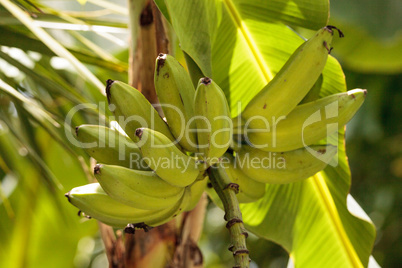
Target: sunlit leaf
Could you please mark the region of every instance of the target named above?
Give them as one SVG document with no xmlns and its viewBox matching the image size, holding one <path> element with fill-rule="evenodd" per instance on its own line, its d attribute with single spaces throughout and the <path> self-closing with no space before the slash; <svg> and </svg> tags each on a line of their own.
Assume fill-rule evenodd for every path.
<svg viewBox="0 0 402 268">
<path fill-rule="evenodd" d="M 44 43 L 57 55 L 66 59 L 75 67 L 80 75 L 91 83 L 96 87 L 103 93 L 104 88 L 103 84 L 79 61 L 65 48 L 45 31 L 41 28 L 35 25 L 32 19 L 22 10 L 17 6 L 8 0 L 0 0 L 0 3 L 29 29 Z"/>
<path fill-rule="evenodd" d="M 297 266 L 304 267 L 362 267 L 367 265 L 375 235 L 375 230 L 372 224 L 365 219 L 357 218 L 347 210 L 346 199 L 350 185 L 350 174 L 345 157 L 344 152 L 340 152 L 340 160 L 337 167 L 328 167 L 323 171 L 305 181 L 286 185 L 268 185 L 266 196 L 261 200 L 253 204 L 245 204 L 241 206 L 245 222 L 250 230 L 260 236 L 280 244 L 289 252 Z M 343 141 L 339 139 L 341 147 Z"/>
<path fill-rule="evenodd" d="M 73 267 L 75 262 L 76 246 L 79 240 L 85 235 L 94 235 L 97 227 L 95 222 L 82 223 L 79 217 L 68 217 L 76 213 L 76 209 L 65 202 L 64 191 L 57 190 L 53 192 L 48 191 L 45 185 L 40 183 L 41 174 L 30 161 L 14 149 L 20 147 L 7 128 L 1 127 L 0 132 L 0 156 L 8 158 L 7 162 L 14 171 L 18 171 L 18 178 L 11 175 L 6 180 L 15 180 L 16 184 L 14 189 L 7 194 L 15 214 L 14 218 L 9 218 L 0 203 L 0 228 L 2 235 L 0 239 L 8 247 L 1 247 L 0 254 L 0 267 L 55 267 Z M 49 136 L 44 132 L 38 137 L 44 153 L 43 158 L 56 173 L 57 177 L 69 182 L 67 186 L 83 184 L 86 180 L 85 175 L 76 163 L 77 160 L 65 155 L 64 150 L 51 141 L 49 145 Z M 86 253 L 82 252 L 87 259 L 91 257 L 92 251 Z M 63 154 L 63 161 L 59 158 Z M 43 262 L 44 258 L 48 261 Z"/>
<path fill-rule="evenodd" d="M 207 1 L 161 1 L 155 1 L 162 9 L 161 11 L 165 13 L 167 18 L 171 18 L 170 22 L 179 38 L 181 49 L 191 56 L 201 69 L 205 75 L 210 76 L 212 75 L 211 59 L 211 45 L 215 36 L 215 29 L 219 22 L 217 11 L 216 13 L 217 0 Z"/>
<path fill-rule="evenodd" d="M 226 31 L 238 31 L 239 43 L 243 43 L 247 47 L 248 53 L 252 53 L 258 64 L 263 64 L 259 58 L 261 53 L 255 43 L 261 40 L 260 36 L 254 36 L 257 34 L 263 34 L 267 32 L 261 32 L 258 27 L 253 33 L 252 28 L 258 24 L 258 21 L 275 21 L 292 26 L 299 26 L 313 29 L 317 29 L 323 26 L 327 23 L 329 14 L 329 2 L 324 0 L 316 1 L 307 0 L 285 1 L 252 1 L 236 0 L 212 1 L 156 0 L 157 5 L 160 7 L 161 11 L 170 21 L 180 41 L 181 47 L 186 53 L 192 57 L 206 76 L 215 76 L 210 64 L 211 60 L 215 60 L 216 56 L 212 52 L 212 47 L 216 47 L 221 44 L 227 47 L 233 46 L 232 39 L 227 40 L 228 34 Z M 267 69 L 266 78 L 269 79 L 272 77 Z M 230 57 L 230 55 L 220 55 L 220 59 Z M 216 25 L 221 29 L 216 32 Z M 223 22 L 219 23 L 223 15 Z M 267 68 L 261 65 L 262 69 Z M 217 44 L 213 44 L 215 39 Z"/>
<path fill-rule="evenodd" d="M 59 127 L 60 126 L 58 122 L 53 119 L 51 115 L 49 115 L 46 111 L 41 108 L 34 102 L 20 93 L 14 89 L 9 85 L 0 80 L 0 90 L 4 93 L 15 99 L 17 101 L 21 103 L 21 105 L 25 105 L 29 107 L 34 111 L 32 114 L 35 114 L 38 121 L 47 121 L 52 125 L 55 127 Z"/>
<path fill-rule="evenodd" d="M 107 30 L 113 32 L 121 32 L 127 28 L 127 23 L 118 20 L 114 20 L 109 18 L 99 18 L 99 11 L 91 11 L 79 12 L 65 11 L 64 13 L 68 14 L 73 17 L 76 17 L 83 21 L 87 24 L 95 26 L 106 26 L 111 28 L 101 28 L 105 31 Z M 0 25 L 22 25 L 22 23 L 8 12 L 1 9 L 0 7 L 0 16 L 3 20 L 0 20 Z M 50 14 L 38 14 L 41 22 L 45 22 L 66 23 L 64 19 L 56 15 Z M 112 13 L 106 11 L 105 13 L 100 15 L 106 15 Z M 84 29 L 89 27 L 81 27 Z M 85 26 L 84 24 L 80 26 Z M 72 25 L 69 26 L 72 27 Z"/>
<path fill-rule="evenodd" d="M 248 0 L 224 0 L 227 6 L 233 5 L 233 8 L 237 10 L 243 20 L 247 24 L 248 19 L 255 20 L 269 21 L 276 22 L 280 22 L 290 26 L 300 26 L 306 28 L 318 30 L 318 29 L 327 23 L 329 16 L 329 1 L 303 0 L 284 1 L 280 0 L 246 1 Z"/>
<path fill-rule="evenodd" d="M 111 1 L 101 0 L 85 0 L 87 1 L 94 4 L 112 11 L 116 13 L 124 15 L 128 15 L 128 11 L 125 7 L 115 4 Z"/>
<path fill-rule="evenodd" d="M 52 56 L 58 56 L 52 51 L 44 44 L 36 38 L 31 36 L 27 33 L 25 34 L 14 29 L 7 27 L 0 27 L 3 38 L 0 39 L 0 45 L 19 48 L 25 51 L 33 51 L 38 52 L 45 55 Z M 76 47 L 78 48 L 72 48 L 66 47 L 77 59 L 84 63 L 90 64 L 99 67 L 108 69 L 119 72 L 126 72 L 128 68 L 127 64 L 120 61 L 116 62 L 105 60 L 101 58 L 93 52 L 88 50 L 84 48 Z"/>
</svg>

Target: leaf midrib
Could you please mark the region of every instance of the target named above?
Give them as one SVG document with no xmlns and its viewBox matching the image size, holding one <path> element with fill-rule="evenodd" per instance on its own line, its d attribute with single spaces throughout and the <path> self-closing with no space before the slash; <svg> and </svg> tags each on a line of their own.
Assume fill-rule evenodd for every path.
<svg viewBox="0 0 402 268">
<path fill-rule="evenodd" d="M 241 34 L 246 42 L 251 53 L 254 59 L 260 70 L 265 83 L 266 85 L 273 78 L 273 74 L 268 66 L 265 62 L 252 36 L 242 18 L 235 5 L 232 0 L 223 0 L 224 5 L 225 5 L 228 12 L 232 18 L 234 23 L 239 30 Z"/>
<path fill-rule="evenodd" d="M 339 238 L 342 244 L 346 254 L 352 266 L 358 268 L 364 268 L 356 252 L 345 231 L 335 205 L 334 201 L 331 196 L 331 194 L 325 182 L 325 180 L 320 172 L 312 177 L 312 182 L 313 184 L 319 199 L 322 200 L 326 211 L 327 211 L 331 221 L 336 230 L 336 234 Z"/>
</svg>

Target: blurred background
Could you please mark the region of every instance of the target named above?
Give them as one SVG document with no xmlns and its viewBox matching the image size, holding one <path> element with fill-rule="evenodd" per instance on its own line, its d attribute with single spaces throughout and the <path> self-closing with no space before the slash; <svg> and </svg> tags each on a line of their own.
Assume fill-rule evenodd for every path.
<svg viewBox="0 0 402 268">
<path fill-rule="evenodd" d="M 84 102 L 91 103 L 105 101 L 100 92 L 85 79 L 71 72 L 72 68 L 65 60 L 57 57 L 17 22 L 15 18 L 0 5 L 0 79 L 19 90 L 20 95 L 0 93 L 0 267 L 108 267 L 96 221 L 79 221 L 72 217 L 78 210 L 67 203 L 63 195 L 66 190 L 87 183 L 88 173 L 84 168 L 88 159 L 82 149 L 65 146 L 61 137 L 66 136 L 59 128 L 71 107 Z M 402 197 L 401 193 L 402 165 L 402 1 L 392 0 L 337 0 L 331 2 L 331 24 L 341 28 L 346 38 L 335 40 L 333 55 L 340 61 L 345 73 L 348 89 L 359 88 L 368 88 L 367 98 L 362 108 L 347 126 L 346 144 L 352 175 L 351 194 L 373 221 L 377 229 L 377 237 L 372 254 L 382 267 L 402 267 Z M 60 22 L 58 11 L 63 10 L 63 19 L 72 22 L 84 22 L 88 25 L 103 25 L 102 31 L 57 31 L 58 23 L 47 29 L 80 60 L 90 66 L 90 70 L 99 77 L 127 80 L 127 48 L 126 10 L 118 8 L 126 5 L 126 1 L 115 1 L 98 12 L 101 1 L 41 1 L 37 6 L 48 14 L 43 19 L 48 22 Z M 201 248 L 205 256 L 206 267 L 222 268 L 233 259 L 227 252 L 228 233 L 224 227 L 222 211 L 210 203 L 204 227 L 204 234 L 201 240 Z M 286 267 L 288 259 L 287 254 L 281 247 L 251 235 L 248 241 L 252 259 L 259 263 L 261 267 Z M 76 112 L 72 125 L 87 123 L 98 124 L 106 119 L 97 116 L 97 109 L 108 113 L 103 106 Z M 44 111 L 28 99 L 33 98 L 45 107 Z M 25 10 L 35 10 L 26 1 Z"/>
</svg>

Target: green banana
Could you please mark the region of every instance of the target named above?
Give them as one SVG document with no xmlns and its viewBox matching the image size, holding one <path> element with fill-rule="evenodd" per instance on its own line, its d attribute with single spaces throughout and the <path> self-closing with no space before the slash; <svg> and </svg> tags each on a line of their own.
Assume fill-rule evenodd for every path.
<svg viewBox="0 0 402 268">
<path fill-rule="evenodd" d="M 261 150 L 276 152 L 290 151 L 310 145 L 329 136 L 345 125 L 354 115 L 363 103 L 366 94 L 366 90 L 359 89 L 355 89 L 347 92 L 335 94 L 307 103 L 297 106 L 286 118 L 280 121 L 270 129 L 263 132 L 251 132 L 246 130 L 245 136 L 245 140 L 248 144 Z M 321 118 L 321 112 L 324 112 L 325 117 Z"/>
<path fill-rule="evenodd" d="M 222 161 L 221 160 L 221 164 L 225 169 L 227 174 L 232 182 L 239 185 L 239 191 L 237 195 L 236 194 L 237 198 L 240 203 L 245 203 L 254 202 L 263 197 L 265 193 L 265 184 L 257 181 L 246 175 L 237 165 L 234 156 L 226 152 Z"/>
<path fill-rule="evenodd" d="M 116 115 L 116 120 L 119 124 L 133 141 L 136 141 L 135 130 L 138 128 L 145 127 L 150 128 L 162 133 L 172 141 L 176 140 L 172 135 L 167 125 L 159 115 L 158 113 L 145 97 L 136 89 L 125 83 L 118 81 L 108 80 L 107 83 L 106 92 L 110 110 Z"/>
<path fill-rule="evenodd" d="M 141 151 L 144 160 L 158 176 L 167 182 L 175 186 L 181 187 L 185 187 L 191 184 L 195 181 L 202 170 L 203 165 L 194 158 L 185 154 L 176 147 L 166 136 L 159 132 L 145 128 L 140 128 L 136 130 L 136 134 L 139 140 L 137 144 Z"/>
<path fill-rule="evenodd" d="M 236 160 L 237 168 L 239 168 L 248 176 L 253 179 L 262 183 L 279 184 L 283 184 L 295 182 L 303 180 L 313 175 L 326 167 L 326 166 L 337 153 L 337 147 L 330 145 L 316 145 L 308 148 L 304 148 L 292 151 L 284 152 L 280 153 L 266 152 L 247 146 L 243 146 L 241 150 L 236 153 Z"/>
<path fill-rule="evenodd" d="M 218 162 L 220 157 L 225 153 L 229 146 L 231 141 L 232 128 L 232 124 L 229 107 L 225 96 L 223 92 L 216 83 L 209 78 L 205 77 L 200 79 L 195 95 L 194 103 L 196 120 L 199 151 L 204 159 L 210 164 Z"/>
<path fill-rule="evenodd" d="M 108 165 L 101 165 L 97 164 L 94 169 L 94 175 L 102 187 L 109 196 L 118 201 L 127 205 L 141 209 L 154 210 L 162 209 L 173 205 L 183 196 L 184 188 L 172 186 L 172 185 L 159 178 L 153 171 L 142 171 L 125 168 L 120 166 Z"/>
<path fill-rule="evenodd" d="M 234 119 L 235 129 L 240 121 L 242 125 L 249 124 L 249 127 L 256 129 L 265 128 L 267 121 L 270 125 L 282 116 L 285 116 L 294 109 L 299 102 L 303 99 L 316 82 L 323 70 L 329 53 L 333 35 L 334 26 L 326 26 L 318 31 L 314 36 L 297 48 L 297 49 L 271 81 L 251 100 L 238 118 Z"/>
<path fill-rule="evenodd" d="M 172 219 L 180 213 L 183 212 L 185 207 L 188 203 L 190 196 L 189 194 L 185 192 L 182 198 L 172 206 L 168 208 L 160 210 L 145 210 L 132 207 L 119 202 L 108 196 L 99 183 L 94 183 L 74 188 L 64 196 L 68 197 L 69 202 L 78 208 L 87 215 L 111 226 L 122 228 L 131 223 L 144 223 L 150 226 L 158 226 Z"/>
<path fill-rule="evenodd" d="M 208 179 L 209 178 L 205 177 L 201 174 L 197 180 L 191 185 L 186 188 L 189 188 L 191 194 L 191 198 L 189 202 L 187 208 L 186 206 L 186 211 L 190 211 L 195 208 L 195 207 L 198 203 L 202 195 L 205 190 L 207 185 Z"/>
<path fill-rule="evenodd" d="M 139 170 L 151 170 L 142 159 L 140 150 L 132 140 L 116 131 L 106 127 L 97 125 L 82 125 L 76 128 L 76 136 L 82 147 L 88 154 L 99 162 L 102 163 L 114 165 L 118 165 Z"/>
<path fill-rule="evenodd" d="M 147 220 L 145 223 L 150 226 L 158 226 L 167 222 L 171 220 L 181 213 L 185 211 L 191 199 L 191 195 L 190 190 L 186 188 L 182 197 L 166 214 L 161 217 Z"/>
<path fill-rule="evenodd" d="M 159 54 L 156 60 L 154 82 L 156 91 L 161 107 L 166 118 L 171 132 L 185 150 L 193 152 L 197 152 L 197 139 L 195 127 L 195 122 L 193 121 L 194 113 L 194 109 L 193 102 L 195 94 L 195 90 L 190 77 L 188 73 L 178 61 L 172 56 L 165 54 Z"/>
</svg>

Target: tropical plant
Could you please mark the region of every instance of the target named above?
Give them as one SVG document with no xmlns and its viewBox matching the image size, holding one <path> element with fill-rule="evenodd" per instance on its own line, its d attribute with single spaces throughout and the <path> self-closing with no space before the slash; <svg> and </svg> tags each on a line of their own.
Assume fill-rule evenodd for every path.
<svg viewBox="0 0 402 268">
<path fill-rule="evenodd" d="M 159 52 L 172 54 L 187 67 L 195 86 L 200 77 L 209 76 L 222 90 L 230 107 L 231 117 L 236 118 L 252 99 L 278 74 L 285 63 L 305 40 L 299 34 L 312 38 L 314 33 L 329 23 L 329 2 L 324 0 L 308 1 L 252 1 L 234 0 L 210 1 L 158 0 L 154 2 L 129 0 L 127 9 L 108 1 L 80 1 L 86 11 L 68 11 L 46 5 L 40 1 L 18 1 L 0 0 L 1 61 L 0 84 L 1 118 L 0 124 L 1 228 L 0 243 L 8 246 L 0 248 L 1 267 L 21 267 L 42 266 L 44 258 L 52 267 L 85 267 L 102 261 L 102 241 L 111 267 L 162 267 L 167 264 L 176 267 L 201 267 L 202 256 L 196 242 L 200 238 L 207 201 L 204 195 L 194 210 L 182 214 L 172 221 L 146 232 L 140 231 L 125 234 L 104 224 L 74 216 L 78 210 L 66 202 L 64 193 L 78 186 L 95 181 L 91 170 L 95 163 L 77 143 L 73 144 L 76 127 L 84 124 L 114 126 L 113 115 L 108 109 L 104 81 L 111 79 L 126 82 L 138 89 L 152 104 L 157 102 L 154 86 L 154 64 Z M 238 210 L 225 203 L 238 204 L 233 192 L 227 193 L 223 190 L 229 179 L 211 181 L 224 203 L 227 216 L 234 212 L 238 219 L 241 212 L 245 228 L 260 238 L 273 241 L 283 247 L 289 254 L 291 262 L 300 267 L 365 267 L 376 264 L 370 256 L 375 236 L 375 229 L 369 218 L 349 194 L 351 178 L 344 145 L 344 130 L 342 128 L 325 141 L 338 147 L 336 157 L 321 171 L 308 174 L 309 178 L 286 184 L 262 184 L 265 190 L 260 199 L 240 204 Z M 317 77 L 308 77 L 314 82 L 306 88 L 307 102 L 346 92 L 344 73 L 338 61 L 331 54 Z M 115 35 L 128 33 L 131 42 L 127 45 Z M 235 233 L 244 229 L 230 229 L 234 245 L 240 241 Z M 209 189 L 210 198 L 220 205 L 217 195 Z M 248 266 L 248 260 L 235 259 L 237 265 Z M 216 170 L 209 177 L 226 177 Z M 288 97 L 284 100 L 295 102 L 292 110 L 300 101 Z M 91 239 L 99 229 L 101 239 Z M 334 37 L 333 48 L 341 41 Z M 119 17 L 128 18 L 128 23 Z"/>
</svg>

